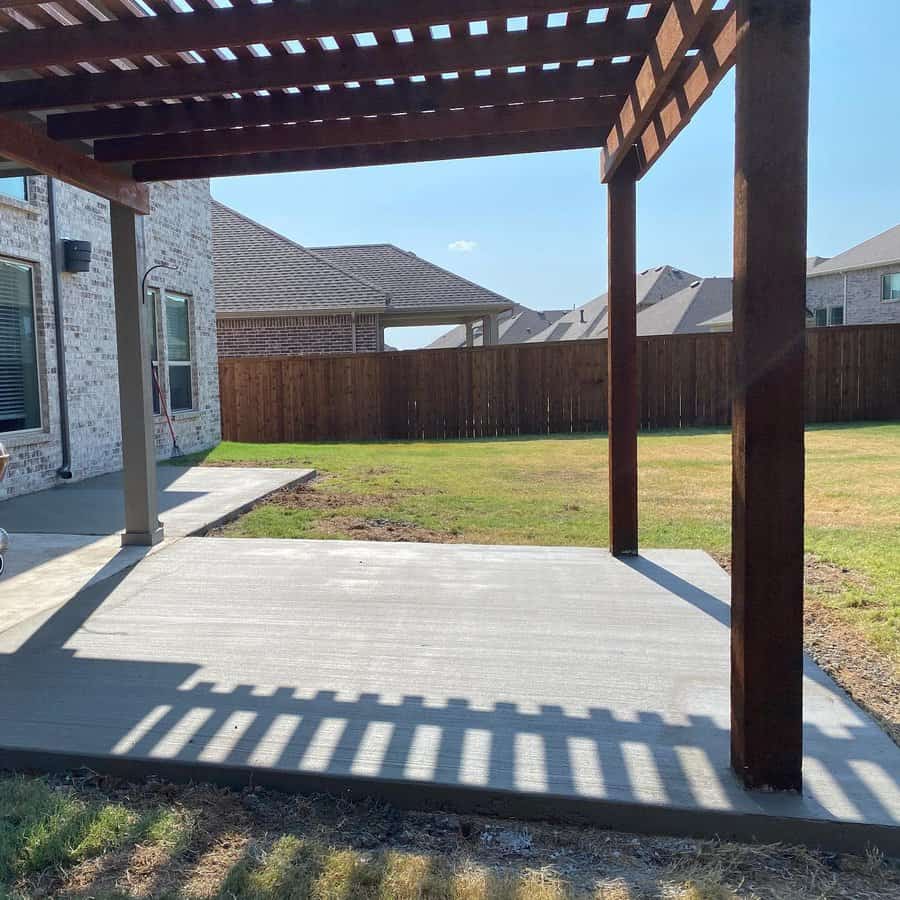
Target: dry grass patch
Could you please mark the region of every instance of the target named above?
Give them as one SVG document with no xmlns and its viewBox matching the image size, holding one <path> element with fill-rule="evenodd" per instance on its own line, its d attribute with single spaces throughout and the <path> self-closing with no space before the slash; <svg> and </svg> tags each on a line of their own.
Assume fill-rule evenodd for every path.
<svg viewBox="0 0 900 900">
<path fill-rule="evenodd" d="M 324 797 L 297 797 L 254 789 L 237 793 L 200 785 L 181 788 L 161 783 L 131 784 L 88 776 L 76 779 L 0 778 L 0 793 L 8 802 L 0 803 L 0 835 L 8 864 L 0 881 L 2 900 L 61 897 L 102 900 L 194 900 L 498 900 L 719 900 L 723 898 L 801 900 L 900 896 L 900 866 L 877 856 L 828 854 L 787 847 L 758 847 L 672 838 L 642 837 L 587 828 L 567 827 L 462 816 L 406 812 L 376 803 L 355 804 Z M 38 862 L 24 850 L 36 833 L 61 851 Z M 65 825 L 78 810 L 94 825 L 74 832 Z"/>
</svg>

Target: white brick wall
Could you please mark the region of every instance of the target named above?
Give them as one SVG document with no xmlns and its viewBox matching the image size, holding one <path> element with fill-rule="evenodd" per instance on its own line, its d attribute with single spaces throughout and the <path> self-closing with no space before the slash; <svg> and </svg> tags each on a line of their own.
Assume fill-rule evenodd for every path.
<svg viewBox="0 0 900 900">
<path fill-rule="evenodd" d="M 58 237 L 91 241 L 93 253 L 90 273 L 61 274 L 68 391 L 74 479 L 82 479 L 121 468 L 121 458 L 116 341 L 108 202 L 56 181 Z M 186 452 L 213 446 L 220 436 L 216 332 L 212 275 L 209 182 L 201 181 L 175 185 L 161 184 L 151 186 L 152 214 L 144 218 L 145 268 L 161 261 L 177 267 L 177 272 L 162 270 L 151 275 L 149 285 L 189 295 L 192 300 L 195 411 L 174 417 L 180 447 Z M 29 200 L 26 204 L 0 196 L 0 256 L 24 260 L 34 264 L 37 338 L 44 421 L 40 432 L 0 436 L 13 456 L 6 480 L 0 486 L 0 499 L 58 484 L 57 469 L 61 463 L 60 431 L 46 178 L 29 178 Z M 157 446 L 160 458 L 170 455 L 171 443 L 165 421 L 156 419 Z"/>
<path fill-rule="evenodd" d="M 882 275 L 900 272 L 900 263 L 895 265 L 851 272 L 847 273 L 845 324 L 852 325 L 900 323 L 900 302 L 882 302 Z M 841 306 L 844 302 L 844 275 L 839 273 L 807 278 L 807 306 L 811 311 L 823 307 Z"/>
</svg>

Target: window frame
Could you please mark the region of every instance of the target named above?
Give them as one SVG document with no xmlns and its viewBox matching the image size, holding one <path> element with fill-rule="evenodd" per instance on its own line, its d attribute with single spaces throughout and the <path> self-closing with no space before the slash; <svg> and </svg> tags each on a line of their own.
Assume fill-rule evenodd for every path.
<svg viewBox="0 0 900 900">
<path fill-rule="evenodd" d="M 193 331 L 193 297 L 188 294 L 168 289 L 163 292 L 165 302 L 161 310 L 164 323 L 165 335 L 165 350 L 166 356 L 165 365 L 167 385 L 166 394 L 169 412 L 173 415 L 195 413 L 198 408 L 195 378 L 195 341 Z M 178 301 L 184 301 L 186 320 L 185 324 L 188 344 L 188 360 L 172 360 L 170 352 L 167 306 L 170 299 Z M 190 399 L 191 405 L 187 407 L 176 407 L 173 402 L 171 368 L 188 368 L 190 391 Z"/>
<path fill-rule="evenodd" d="M 30 201 L 30 188 L 29 181 L 27 176 L 0 176 L 0 196 L 22 203 L 26 203 Z M 22 182 L 22 196 L 10 193 L 2 189 L 2 184 L 7 181 L 13 181 L 13 180 Z"/>
<path fill-rule="evenodd" d="M 900 271 L 882 274 L 882 281 L 881 302 L 888 303 L 900 302 Z M 896 280 L 898 287 L 891 287 L 890 291 L 888 289 L 889 280 Z M 887 296 L 890 292 L 892 296 Z"/>
<path fill-rule="evenodd" d="M 39 270 L 37 263 L 31 261 L 7 256 L 0 256 L 0 264 L 8 264 L 28 269 L 30 273 L 31 317 L 33 337 L 36 399 L 38 423 L 23 428 L 8 430 L 0 430 L 0 434 L 5 440 L 42 433 L 45 429 L 45 409 L 43 359 L 42 348 L 39 338 L 40 332 L 40 310 L 38 306 Z"/>
<path fill-rule="evenodd" d="M 814 308 L 814 323 L 815 327 L 827 327 L 829 315 L 828 307 L 823 306 Z"/>
</svg>

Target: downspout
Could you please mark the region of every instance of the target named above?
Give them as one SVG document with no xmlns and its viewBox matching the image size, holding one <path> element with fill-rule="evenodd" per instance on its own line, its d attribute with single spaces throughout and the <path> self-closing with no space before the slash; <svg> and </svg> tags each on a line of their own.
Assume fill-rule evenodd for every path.
<svg viewBox="0 0 900 900">
<path fill-rule="evenodd" d="M 847 325 L 847 301 L 848 277 L 846 270 L 843 274 L 843 305 L 842 324 Z"/>
<path fill-rule="evenodd" d="M 64 312 L 62 296 L 61 270 L 59 257 L 61 245 L 58 239 L 56 216 L 56 202 L 54 186 L 54 180 L 47 176 L 47 194 L 49 235 L 51 247 L 51 275 L 55 328 L 60 426 L 60 439 L 62 455 L 62 462 L 56 473 L 62 480 L 72 479 L 70 422 L 67 385 L 64 328 Z"/>
</svg>

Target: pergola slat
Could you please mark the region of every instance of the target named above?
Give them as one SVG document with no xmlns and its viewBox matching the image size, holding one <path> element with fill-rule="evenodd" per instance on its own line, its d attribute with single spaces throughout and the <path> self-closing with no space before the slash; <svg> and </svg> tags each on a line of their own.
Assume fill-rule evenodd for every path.
<svg viewBox="0 0 900 900">
<path fill-rule="evenodd" d="M 136 163 L 133 168 L 135 180 L 146 182 L 268 173 L 309 171 L 494 156 L 600 147 L 606 132 L 596 128 L 580 128 L 572 130 L 462 138 L 442 140 L 346 147 L 267 154 L 252 154 L 240 156 L 192 158 Z"/>
<path fill-rule="evenodd" d="M 161 104 L 153 106 L 51 115 L 47 120 L 48 135 L 56 139 L 75 139 L 231 128 L 372 115 L 385 115 L 527 101 L 561 100 L 578 97 L 621 97 L 633 81 L 634 65 L 608 65 L 560 72 L 536 72 L 512 76 L 494 76 L 471 81 L 438 79 L 428 83 L 399 82 L 391 87 L 364 86 L 359 89 L 323 92 L 307 91 L 301 94 L 281 94 L 268 97 L 247 97 L 240 100 L 218 100 L 196 104 Z"/>
<path fill-rule="evenodd" d="M 686 126 L 696 112 L 709 97 L 735 63 L 737 42 L 736 14 L 732 12 L 723 21 L 710 45 L 686 63 L 682 74 L 671 88 L 667 97 L 641 135 L 639 141 L 642 159 L 641 178 L 646 173 Z"/>
<path fill-rule="evenodd" d="M 637 76 L 632 90 L 627 97 L 617 120 L 607 139 L 602 156 L 604 181 L 612 176 L 631 149 L 652 117 L 667 88 L 679 69 L 712 10 L 715 0 L 673 0 L 663 20 L 652 47 Z"/>
<path fill-rule="evenodd" d="M 59 29 L 40 29 L 13 35 L 0 35 L 0 69 L 32 68 L 37 65 L 64 65 L 89 60 L 195 50 L 297 39 L 314 39 L 319 36 L 405 27 L 485 18 L 499 14 L 507 16 L 548 13 L 589 7 L 591 3 L 583 0 L 457 0 L 452 4 L 435 0 L 403 0 L 391 3 L 373 3 L 368 0 L 312 0 L 302 4 L 295 2 L 222 9 L 210 8 L 192 14 L 125 19 L 66 27 L 65 40 L 60 40 Z M 0 0 L 0 8 L 15 4 L 15 0 Z M 627 6 L 630 0 L 611 0 Z"/>
<path fill-rule="evenodd" d="M 149 193 L 146 186 L 139 184 L 112 168 L 91 159 L 65 145 L 51 140 L 26 123 L 0 117 L 0 156 L 26 167 L 31 168 L 98 195 L 143 214 L 150 213 Z"/>
<path fill-rule="evenodd" d="M 596 99 L 472 109 L 467 110 L 355 119 L 322 123 L 305 123 L 244 129 L 114 139 L 94 143 L 95 158 L 107 162 L 120 162 L 198 156 L 226 156 L 262 152 L 274 152 L 344 146 L 415 141 L 588 127 L 607 128 L 617 108 L 617 101 Z"/>
<path fill-rule="evenodd" d="M 645 53 L 649 40 L 642 20 L 623 22 L 621 28 L 613 30 L 595 26 L 572 29 L 551 29 L 381 47 L 362 47 L 343 52 L 328 53 L 312 60 L 303 54 L 160 68 L 147 71 L 22 80 L 0 84 L 0 111 L 53 109 L 88 105 L 199 96 L 233 92 L 373 80 L 385 77 L 399 77 L 572 60 L 584 58 L 607 59 L 622 55 L 636 56 Z"/>
</svg>

